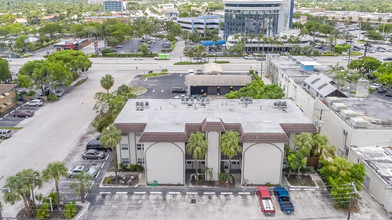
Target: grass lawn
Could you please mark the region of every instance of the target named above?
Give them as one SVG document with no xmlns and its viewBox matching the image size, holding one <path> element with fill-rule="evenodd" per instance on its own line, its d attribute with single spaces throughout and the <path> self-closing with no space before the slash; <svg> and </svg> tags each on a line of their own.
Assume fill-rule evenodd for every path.
<svg viewBox="0 0 392 220">
<path fill-rule="evenodd" d="M 221 64 L 230 63 L 230 61 L 214 61 L 214 63 Z"/>
<path fill-rule="evenodd" d="M 143 75 L 142 74 L 142 78 L 147 78 L 161 76 L 162 76 L 170 74 L 166 72 L 164 73 L 151 73 Z"/>
<path fill-rule="evenodd" d="M 4 129 L 15 130 L 20 130 L 24 127 L 0 127 L 0 129 Z"/>
<path fill-rule="evenodd" d="M 139 95 L 144 93 L 148 90 L 146 88 L 138 86 L 134 86 L 136 87 L 131 87 L 133 93 L 137 95 Z"/>
</svg>

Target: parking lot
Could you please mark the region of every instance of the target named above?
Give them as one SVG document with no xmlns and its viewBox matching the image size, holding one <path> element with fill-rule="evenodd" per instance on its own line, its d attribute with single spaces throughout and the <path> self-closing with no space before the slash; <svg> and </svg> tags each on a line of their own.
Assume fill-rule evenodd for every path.
<svg viewBox="0 0 392 220">
<path fill-rule="evenodd" d="M 258 197 L 252 193 L 250 194 L 244 194 L 225 192 L 211 192 L 207 194 L 202 193 L 190 194 L 192 192 L 178 192 L 174 191 L 162 192 L 162 188 L 158 187 L 148 192 L 130 192 L 106 193 L 96 194 L 90 206 L 81 219 L 124 219 L 132 217 L 132 219 L 346 219 L 348 214 L 334 210 L 332 201 L 324 192 L 319 190 L 309 191 L 289 191 L 295 208 L 294 213 L 286 214 L 280 211 L 276 198 L 273 196 L 273 203 L 277 213 L 273 216 L 266 216 L 262 213 Z M 368 205 L 363 207 L 360 213 L 352 213 L 351 219 L 385 219 L 386 216 L 381 212 Z"/>
<path fill-rule="evenodd" d="M 144 79 L 140 76 L 135 78 L 131 83 L 131 86 L 141 86 L 146 88 L 147 92 L 139 96 L 138 98 L 143 98 L 164 99 L 173 98 L 180 94 L 175 93 L 174 95 L 171 91 L 172 87 L 177 87 L 188 88 L 185 84 L 185 74 L 174 73 L 164 76 Z"/>
<path fill-rule="evenodd" d="M 30 120 L 30 118 L 17 117 L 14 117 L 13 115 L 14 111 L 29 111 L 34 112 L 35 115 L 36 113 L 36 112 L 39 108 L 43 107 L 30 107 L 26 105 L 23 105 L 16 108 L 8 114 L 7 114 L 0 118 L 0 126 L 5 127 L 14 127 L 18 125 L 21 121 L 26 120 Z M 35 118 L 33 117 L 35 116 L 31 117 L 31 118 Z"/>
</svg>

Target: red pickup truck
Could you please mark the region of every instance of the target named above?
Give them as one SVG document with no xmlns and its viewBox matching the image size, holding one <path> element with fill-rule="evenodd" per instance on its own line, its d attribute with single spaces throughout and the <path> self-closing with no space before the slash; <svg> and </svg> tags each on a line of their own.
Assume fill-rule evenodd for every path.
<svg viewBox="0 0 392 220">
<path fill-rule="evenodd" d="M 258 187 L 257 188 L 257 194 L 259 198 L 261 206 L 261 208 L 264 214 L 269 215 L 275 214 L 275 210 L 274 207 L 269 191 L 267 187 L 260 186 Z"/>
</svg>

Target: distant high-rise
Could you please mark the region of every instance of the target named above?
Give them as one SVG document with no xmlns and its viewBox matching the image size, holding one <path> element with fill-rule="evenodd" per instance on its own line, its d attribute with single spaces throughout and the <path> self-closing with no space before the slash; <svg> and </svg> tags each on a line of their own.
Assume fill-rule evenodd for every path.
<svg viewBox="0 0 392 220">
<path fill-rule="evenodd" d="M 103 4 L 104 0 L 88 0 L 88 4 Z"/>
<path fill-rule="evenodd" d="M 256 36 L 260 34 L 267 37 L 271 37 L 281 32 L 289 29 L 291 25 L 292 15 L 294 0 L 224 0 L 225 8 L 225 18 L 224 35 L 225 39 L 231 35 L 244 33 L 249 36 L 251 35 Z"/>
<path fill-rule="evenodd" d="M 103 1 L 104 7 L 104 11 L 113 11 L 118 12 L 127 10 L 126 9 L 126 1 L 120 0 L 105 0 Z"/>
</svg>

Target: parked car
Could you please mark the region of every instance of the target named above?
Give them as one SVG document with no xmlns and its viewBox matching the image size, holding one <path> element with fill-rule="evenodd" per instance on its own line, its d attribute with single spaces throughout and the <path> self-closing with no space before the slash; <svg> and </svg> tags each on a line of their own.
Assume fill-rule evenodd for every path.
<svg viewBox="0 0 392 220">
<path fill-rule="evenodd" d="M 123 48 L 123 45 L 118 45 L 116 46 L 114 47 L 116 48 Z"/>
<path fill-rule="evenodd" d="M 392 57 L 388 57 L 386 58 L 382 59 L 385 61 L 392 61 Z"/>
<path fill-rule="evenodd" d="M 97 170 L 93 168 L 91 168 L 87 166 L 76 166 L 71 168 L 69 168 L 67 173 L 68 177 L 72 177 L 83 172 L 90 175 L 90 176 L 94 176 L 93 177 L 97 175 Z"/>
<path fill-rule="evenodd" d="M 275 214 L 275 210 L 268 188 L 263 186 L 258 186 L 257 189 L 257 195 L 259 199 L 261 205 L 261 209 L 264 214 L 269 215 Z"/>
<path fill-rule="evenodd" d="M 58 89 L 55 91 L 55 95 L 58 97 L 62 97 L 62 96 L 65 92 L 65 90 L 63 89 Z"/>
<path fill-rule="evenodd" d="M 387 90 L 389 91 L 386 91 L 384 95 L 390 97 L 392 97 L 392 90 Z"/>
<path fill-rule="evenodd" d="M 378 89 L 377 87 L 377 92 L 380 93 L 385 93 L 387 90 L 387 88 L 383 87 L 379 87 Z"/>
<path fill-rule="evenodd" d="M 10 129 L 0 129 L 0 138 L 2 139 L 6 139 L 10 137 L 11 137 L 12 134 Z"/>
<path fill-rule="evenodd" d="M 101 143 L 99 139 L 98 137 L 98 139 L 94 139 L 89 141 L 86 146 L 86 150 L 95 149 L 95 150 L 104 151 L 111 151 L 111 148 L 105 148 Z"/>
<path fill-rule="evenodd" d="M 104 152 L 93 149 L 91 149 L 86 151 L 82 154 L 82 158 L 85 159 L 104 159 L 105 157 L 105 156 Z"/>
<path fill-rule="evenodd" d="M 38 99 L 33 99 L 35 100 L 32 100 L 28 102 L 27 103 L 28 106 L 36 106 L 37 107 L 43 105 L 43 101 Z"/>
<path fill-rule="evenodd" d="M 243 58 L 249 60 L 256 59 L 256 57 L 249 55 L 247 56 L 246 56 Z"/>
<path fill-rule="evenodd" d="M 369 87 L 373 89 L 376 89 L 382 86 L 381 84 L 376 83 L 372 83 Z"/>
<path fill-rule="evenodd" d="M 16 110 L 13 114 L 12 113 L 13 117 L 32 117 L 34 114 L 34 112 L 26 110 L 19 110 L 17 112 Z"/>
<path fill-rule="evenodd" d="M 281 208 L 281 211 L 286 213 L 290 213 L 294 212 L 294 206 L 290 199 L 288 192 L 284 187 L 274 187 L 274 194 L 276 197 Z"/>
<path fill-rule="evenodd" d="M 180 87 L 173 87 L 171 90 L 172 93 L 185 93 L 188 91 L 184 88 Z"/>
</svg>

